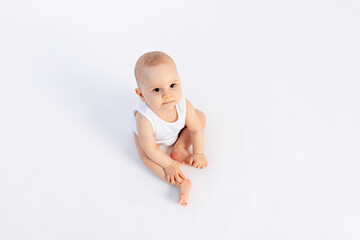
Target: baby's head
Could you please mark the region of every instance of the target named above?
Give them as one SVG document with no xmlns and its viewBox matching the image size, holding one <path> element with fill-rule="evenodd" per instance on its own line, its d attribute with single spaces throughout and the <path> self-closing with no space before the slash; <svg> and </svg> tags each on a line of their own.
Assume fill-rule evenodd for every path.
<svg viewBox="0 0 360 240">
<path fill-rule="evenodd" d="M 149 107 L 153 110 L 166 110 L 173 109 L 175 105 L 179 102 L 182 97 L 182 90 L 180 80 L 175 63 L 167 54 L 157 51 L 146 53 L 139 58 L 135 66 L 135 76 L 138 88 L 135 89 L 136 93 L 140 96 L 141 100 L 146 102 Z"/>
</svg>

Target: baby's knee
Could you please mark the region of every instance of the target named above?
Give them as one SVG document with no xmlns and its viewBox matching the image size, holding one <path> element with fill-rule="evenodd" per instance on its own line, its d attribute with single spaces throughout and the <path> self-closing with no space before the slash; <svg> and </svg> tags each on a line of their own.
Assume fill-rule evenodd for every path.
<svg viewBox="0 0 360 240">
<path fill-rule="evenodd" d="M 196 109 L 196 112 L 198 116 L 203 127 L 204 129 L 206 125 L 206 117 L 204 113 L 199 110 Z"/>
</svg>

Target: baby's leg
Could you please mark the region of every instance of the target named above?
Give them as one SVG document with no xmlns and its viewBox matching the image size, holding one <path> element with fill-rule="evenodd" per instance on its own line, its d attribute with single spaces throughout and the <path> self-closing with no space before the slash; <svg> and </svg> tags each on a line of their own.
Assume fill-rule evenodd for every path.
<svg viewBox="0 0 360 240">
<path fill-rule="evenodd" d="M 189 130 L 188 130 L 186 126 L 181 132 L 179 137 L 173 148 L 173 149 L 170 155 L 174 159 L 181 162 L 185 162 L 186 164 L 190 164 L 187 162 L 189 162 L 191 154 L 188 150 L 188 149 L 191 145 L 191 138 Z M 195 109 L 198 116 L 203 127 L 204 129 L 206 124 L 206 119 L 205 114 L 200 111 L 196 109 Z"/>
<path fill-rule="evenodd" d="M 166 182 L 169 183 L 166 178 L 166 174 L 163 168 L 148 157 L 142 148 L 137 135 L 134 132 L 134 137 L 139 156 L 145 165 L 161 179 Z M 185 179 L 183 183 L 182 184 L 178 184 L 177 182 L 176 186 L 178 187 L 179 195 L 179 199 L 178 203 L 182 204 L 183 206 L 187 206 L 187 201 L 191 187 L 191 182 L 189 179 Z"/>
</svg>

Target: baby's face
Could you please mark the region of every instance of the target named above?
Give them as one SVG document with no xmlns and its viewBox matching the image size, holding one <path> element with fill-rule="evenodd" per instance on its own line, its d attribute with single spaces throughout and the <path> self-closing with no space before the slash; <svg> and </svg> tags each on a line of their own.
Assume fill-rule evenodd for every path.
<svg viewBox="0 0 360 240">
<path fill-rule="evenodd" d="M 160 64 L 156 66 L 147 67 L 143 70 L 139 84 L 139 89 L 136 89 L 137 94 L 142 98 L 153 111 L 158 111 L 169 110 L 174 109 L 175 105 L 179 102 L 182 97 L 182 90 L 179 76 L 175 65 L 171 63 L 165 64 Z"/>
</svg>

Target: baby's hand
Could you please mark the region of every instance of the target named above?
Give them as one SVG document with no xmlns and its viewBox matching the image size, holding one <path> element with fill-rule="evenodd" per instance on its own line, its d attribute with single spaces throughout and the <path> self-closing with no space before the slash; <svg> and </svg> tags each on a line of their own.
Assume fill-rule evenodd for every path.
<svg viewBox="0 0 360 240">
<path fill-rule="evenodd" d="M 189 164 L 197 168 L 203 169 L 204 168 L 208 165 L 207 160 L 205 156 L 206 155 L 200 154 L 193 154 L 190 159 L 190 163 Z"/>
<path fill-rule="evenodd" d="M 181 166 L 185 164 L 175 161 L 173 161 L 168 167 L 164 168 L 166 175 L 167 181 L 175 185 L 176 183 L 177 182 L 181 184 L 185 179 L 185 177 L 183 173 L 180 169 Z"/>
</svg>

